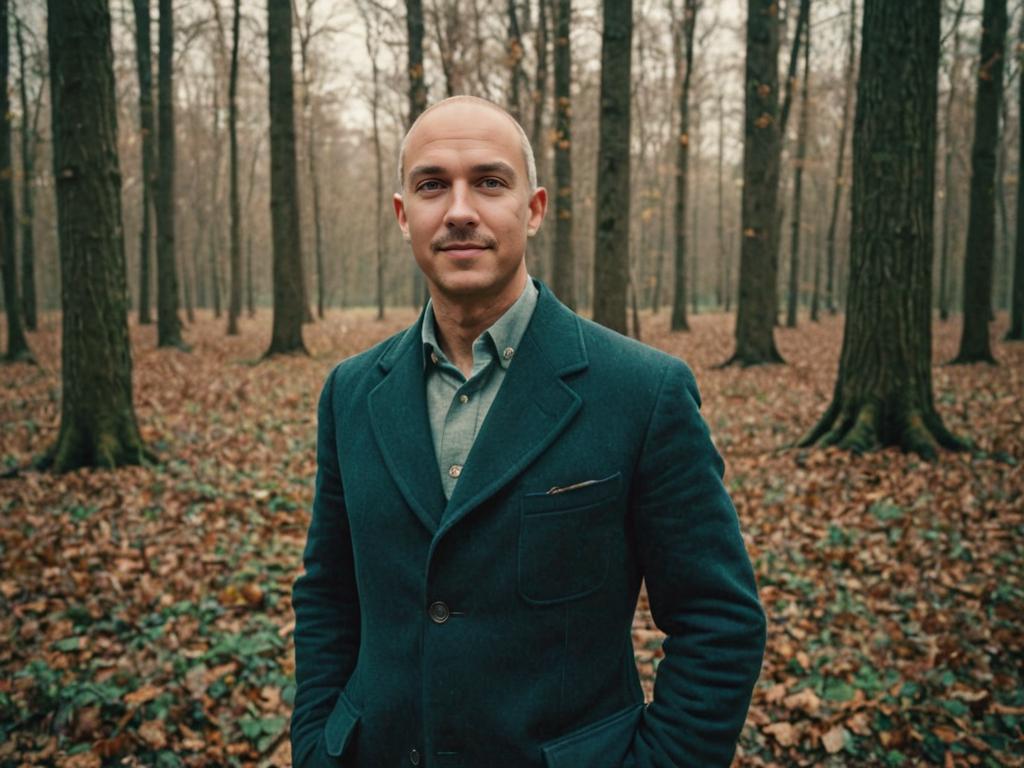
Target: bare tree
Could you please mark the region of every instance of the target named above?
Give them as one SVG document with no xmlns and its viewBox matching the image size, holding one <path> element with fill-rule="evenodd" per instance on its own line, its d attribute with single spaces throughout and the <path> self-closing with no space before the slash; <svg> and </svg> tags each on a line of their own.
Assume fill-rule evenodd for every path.
<svg viewBox="0 0 1024 768">
<path fill-rule="evenodd" d="M 237 134 L 238 112 L 237 93 L 240 32 L 240 0 L 233 0 L 232 42 L 229 81 L 228 109 L 229 147 L 229 204 L 230 226 L 230 286 L 227 335 L 235 335 L 239 334 L 238 320 L 241 310 L 242 277 L 241 262 L 241 235 L 238 169 L 238 138 Z"/>
<path fill-rule="evenodd" d="M 572 144 L 571 50 L 570 40 L 572 7 L 571 0 L 553 0 L 555 21 L 554 60 L 554 142 L 555 188 L 554 202 L 555 230 L 552 255 L 552 289 L 561 301 L 571 308 L 576 307 L 575 272 L 576 267 L 573 240 L 573 181 L 571 152 Z"/>
<path fill-rule="evenodd" d="M 1016 219 L 1017 233 L 1015 248 L 1015 262 L 1013 273 L 1011 301 L 1010 324 L 1005 337 L 1009 341 L 1024 341 L 1024 14 L 1022 14 L 1018 34 L 1017 54 L 1019 63 L 1018 86 L 1018 166 L 1017 211 Z"/>
<path fill-rule="evenodd" d="M 381 34 L 380 21 L 376 14 L 378 10 L 367 0 L 360 0 L 359 7 L 366 29 L 365 43 L 367 55 L 370 59 L 372 72 L 370 100 L 373 144 L 374 144 L 376 193 L 375 210 L 377 297 L 377 320 L 383 320 L 385 316 L 384 281 L 383 182 L 383 167 L 379 120 L 379 111 L 381 95 L 378 55 Z"/>
<path fill-rule="evenodd" d="M 799 268 L 800 262 L 799 253 L 801 238 L 801 214 L 803 173 L 806 160 L 809 123 L 810 25 L 810 17 L 809 12 L 803 28 L 804 40 L 804 72 L 801 85 L 801 111 L 798 129 L 797 147 L 794 166 L 793 203 L 792 203 L 789 277 L 786 326 L 794 329 L 797 325 L 797 311 L 799 295 Z"/>
<path fill-rule="evenodd" d="M 679 121 L 676 145 L 676 162 L 675 171 L 676 191 L 674 213 L 675 228 L 674 291 L 671 319 L 671 330 L 676 331 L 689 330 L 686 305 L 687 299 L 686 258 L 687 234 L 686 214 L 690 135 L 689 101 L 692 80 L 694 36 L 699 0 L 684 0 L 682 19 L 676 19 L 675 2 L 671 0 L 669 7 L 673 17 L 673 54 L 676 68 L 680 72 L 681 84 L 679 103 Z"/>
<path fill-rule="evenodd" d="M 38 124 L 46 79 L 42 71 L 38 72 L 38 85 L 34 96 L 30 101 L 28 82 L 28 59 L 25 48 L 24 35 L 25 26 L 20 18 L 15 14 L 16 39 L 19 55 L 19 91 L 22 115 L 21 125 L 22 192 L 21 229 L 22 298 L 26 329 L 36 331 L 38 323 L 34 234 L 35 212 L 33 185 L 35 177 L 35 161 L 39 143 Z M 37 50 L 32 58 L 37 60 L 40 56 Z"/>
</svg>

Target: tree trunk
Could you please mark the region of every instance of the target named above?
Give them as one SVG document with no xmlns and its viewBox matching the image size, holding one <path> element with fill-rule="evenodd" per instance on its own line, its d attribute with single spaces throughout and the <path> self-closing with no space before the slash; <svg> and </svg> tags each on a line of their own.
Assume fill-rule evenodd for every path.
<svg viewBox="0 0 1024 768">
<path fill-rule="evenodd" d="M 233 6 L 232 43 L 228 93 L 229 107 L 228 119 L 229 127 L 229 186 L 230 246 L 230 295 L 229 300 L 227 334 L 236 336 L 239 332 L 238 319 L 241 312 L 242 277 L 241 252 L 241 217 L 238 172 L 238 154 L 237 123 L 238 117 L 237 88 L 240 27 L 240 0 L 234 0 Z"/>
<path fill-rule="evenodd" d="M 961 57 L 961 46 L 960 23 L 964 12 L 965 0 L 960 1 L 952 26 L 953 42 L 953 55 L 949 74 L 950 86 L 946 103 L 944 127 L 944 180 L 942 238 L 940 257 L 939 292 L 939 312 L 941 321 L 947 320 L 950 312 L 949 257 L 952 230 L 954 191 L 952 176 L 955 147 L 953 139 L 953 110 L 956 103 Z"/>
<path fill-rule="evenodd" d="M 35 173 L 34 163 L 38 140 L 37 123 L 42 86 L 41 82 L 34 110 L 30 109 L 27 82 L 26 61 L 21 20 L 15 16 L 16 35 L 19 57 L 19 89 L 22 114 L 21 131 L 22 188 L 21 234 L 22 290 L 23 311 L 27 330 L 37 331 L 38 319 L 35 279 L 34 217 L 33 184 Z"/>
<path fill-rule="evenodd" d="M 509 69 L 509 112 L 518 122 L 522 123 L 521 104 L 521 90 L 520 85 L 523 78 L 522 61 L 524 53 L 516 10 L 516 0 L 507 0 L 508 34 L 506 57 L 506 62 Z"/>
<path fill-rule="evenodd" d="M 836 233 L 844 184 L 845 155 L 852 103 L 854 78 L 854 68 L 856 60 L 856 32 L 857 4 L 856 0 L 850 0 L 850 22 L 847 43 L 847 59 L 844 80 L 844 98 L 832 199 L 831 211 L 826 239 L 826 271 L 825 304 L 828 311 L 834 315 L 837 311 L 835 299 Z"/>
<path fill-rule="evenodd" d="M 692 202 L 691 225 L 691 248 L 689 290 L 692 314 L 697 314 L 699 310 L 699 260 L 700 250 L 699 246 L 700 196 L 696 196 Z M 695 189 L 701 189 L 700 143 L 701 119 L 700 100 L 698 96 L 693 117 L 693 126 L 688 133 L 691 139 L 696 139 L 693 143 L 694 149 L 692 167 L 692 179 Z"/>
<path fill-rule="evenodd" d="M 156 202 L 157 272 L 157 308 L 158 346 L 185 348 L 181 333 L 181 323 L 178 314 L 178 289 L 175 259 L 175 153 L 173 75 L 173 33 L 172 0 L 159 0 L 158 54 L 158 178 Z"/>
<path fill-rule="evenodd" d="M 744 179 L 742 198 L 742 241 L 740 257 L 739 296 L 735 334 L 736 350 L 726 364 L 748 365 L 783 362 L 776 348 L 773 335 L 776 313 L 777 260 L 773 253 L 775 237 L 780 156 L 779 146 L 777 61 L 779 42 L 775 0 L 749 0 L 748 7 L 743 163 Z"/>
<path fill-rule="evenodd" d="M 813 289 L 810 312 L 810 320 L 813 322 L 819 322 L 820 306 L 821 249 L 821 232 L 819 227 L 816 233 L 813 262 Z"/>
<path fill-rule="evenodd" d="M 994 250 L 995 200 L 995 172 L 1000 104 L 1002 98 L 1004 53 L 1007 21 L 1006 0 L 984 0 L 981 46 L 975 113 L 970 204 L 963 286 L 964 322 L 959 351 L 953 363 L 995 362 L 990 348 L 989 327 L 991 312 L 992 274 Z"/>
<path fill-rule="evenodd" d="M 554 293 L 567 307 L 576 308 L 575 272 L 575 257 L 573 241 L 573 189 L 571 147 L 571 53 L 570 40 L 571 0 L 554 0 L 555 31 L 554 54 L 554 143 L 555 191 L 554 199 L 555 233 L 552 255 L 552 288 Z"/>
<path fill-rule="evenodd" d="M 303 264 L 301 250 L 295 136 L 291 32 L 291 5 L 289 0 L 268 0 L 269 104 L 271 140 L 271 208 L 273 251 L 273 318 L 271 343 L 264 356 L 286 353 L 307 353 L 302 336 L 302 323 L 308 308 L 304 300 Z"/>
<path fill-rule="evenodd" d="M 725 296 L 729 289 L 726 279 L 726 263 L 728 256 L 725 244 L 724 223 L 724 175 L 723 171 L 724 155 L 724 113 L 723 96 L 719 92 L 718 103 L 718 143 L 717 166 L 717 196 L 716 235 L 718 250 L 718 262 L 719 272 L 717 282 L 718 287 L 717 296 L 718 309 L 723 309 L 726 303 Z"/>
<path fill-rule="evenodd" d="M 939 447 L 960 448 L 965 444 L 946 430 L 933 405 L 931 370 L 931 308 L 937 71 L 939 51 L 939 4 L 933 0 L 866 0 L 853 143 L 854 162 L 851 258 L 844 336 L 833 400 L 820 422 L 801 441 L 801 445 L 834 445 L 860 452 L 880 445 L 896 445 L 927 458 L 935 457 Z"/>
<path fill-rule="evenodd" d="M 799 259 L 803 170 L 807 153 L 809 109 L 810 18 L 809 14 L 804 27 L 804 75 L 801 87 L 801 113 L 798 128 L 797 149 L 795 162 L 791 227 L 791 246 L 787 309 L 787 327 L 793 328 L 797 327 L 797 315 L 799 292 Z"/>
<path fill-rule="evenodd" d="M 1024 228 L 1024 164 L 1024 71 L 1018 71 L 1018 108 L 1019 112 L 1018 131 L 1018 177 L 1016 222 L 1017 232 L 1015 247 L 1015 264 L 1013 270 L 1010 319 L 1010 323 L 1005 339 L 1009 341 L 1024 341 Z M 1024 66 L 1024 16 L 1022 16 L 1018 36 L 1017 52 L 1019 65 Z"/>
<path fill-rule="evenodd" d="M 152 96 L 152 75 L 149 0 L 133 0 L 136 30 L 136 59 L 139 88 L 139 99 L 142 179 L 141 222 L 139 241 L 139 291 L 138 322 L 143 325 L 152 324 L 150 288 L 152 281 L 151 271 L 152 253 L 152 220 L 153 196 L 156 185 L 155 138 Z"/>
<path fill-rule="evenodd" d="M 147 455 L 140 436 L 132 403 L 131 354 L 127 321 L 128 306 L 117 146 L 117 129 L 110 14 L 106 0 L 48 0 L 48 40 L 51 80 L 52 138 L 62 293 L 62 400 L 60 428 L 56 442 L 42 462 L 60 473 L 80 467 L 111 467 L 141 463 Z"/>
<path fill-rule="evenodd" d="M 2 248 L 2 273 L 4 292 L 4 304 L 7 318 L 8 346 L 5 359 L 10 362 L 20 361 L 31 362 L 32 358 L 24 331 L 22 308 L 18 287 L 12 162 L 11 153 L 11 112 L 9 102 L 8 79 L 10 66 L 8 24 L 8 0 L 0 0 L 0 74 L 2 90 L 0 94 L 0 166 L 0 244 Z"/>
<path fill-rule="evenodd" d="M 679 98 L 679 121 L 676 151 L 675 182 L 676 190 L 673 219 L 675 226 L 674 249 L 674 291 L 670 327 L 674 331 L 689 331 L 686 306 L 687 298 L 686 253 L 687 239 L 687 193 L 689 150 L 689 98 L 692 79 L 693 53 L 693 40 L 697 8 L 696 0 L 685 0 L 680 30 L 673 31 L 673 50 L 677 70 L 684 70 L 680 76 L 682 80 Z"/>
<path fill-rule="evenodd" d="M 1008 121 L 1008 100 L 1004 98 L 1001 102 L 999 123 L 997 159 L 995 177 L 995 198 L 999 231 L 999 268 L 1002 278 L 996 285 L 1010 285 L 1010 240 L 1005 178 L 1007 162 L 1007 143 L 1005 139 L 1006 128 Z M 1003 300 L 1009 296 L 998 290 L 993 299 L 991 320 L 995 319 L 994 311 L 998 308 L 1003 308 Z"/>
<path fill-rule="evenodd" d="M 630 109 L 632 15 L 632 0 L 603 0 L 599 146 L 597 168 L 593 302 L 593 317 L 595 321 L 622 334 L 627 333 L 626 306 L 628 275 L 630 208 Z"/>
<path fill-rule="evenodd" d="M 307 15 L 304 32 L 300 30 L 300 60 L 303 100 L 303 118 L 306 131 L 306 156 L 311 189 L 314 231 L 314 265 L 317 277 L 317 315 L 321 320 L 324 316 L 325 294 L 325 283 L 323 249 L 323 232 L 320 199 L 319 174 L 317 169 L 316 148 L 316 126 L 311 101 L 311 85 L 308 70 L 308 47 L 310 40 L 310 31 L 312 4 L 307 7 Z"/>
<path fill-rule="evenodd" d="M 252 266 L 252 241 L 251 204 L 255 183 L 255 177 L 258 160 L 261 154 L 260 149 L 265 134 L 261 134 L 252 153 L 249 170 L 245 208 L 248 224 L 246 238 L 246 301 L 247 313 L 250 318 L 255 317 L 254 292 Z"/>
<path fill-rule="evenodd" d="M 538 17 L 536 29 L 536 67 L 532 102 L 533 106 L 531 132 L 531 144 L 534 149 L 537 175 L 539 185 L 549 185 L 547 161 L 548 143 L 545 138 L 544 125 L 545 106 L 547 95 L 548 63 L 548 27 L 547 8 L 548 0 L 538 0 Z M 549 228 L 542 226 L 535 236 L 535 242 L 530 250 L 535 267 L 533 271 L 544 281 L 548 281 L 549 265 L 545 263 L 545 258 L 550 252 Z"/>
<path fill-rule="evenodd" d="M 424 21 L 423 16 L 422 0 L 406 0 L 408 45 L 409 105 L 409 114 L 406 126 L 407 131 L 427 106 L 427 94 L 423 58 Z M 428 296 L 426 282 L 420 269 L 412 269 L 412 286 L 413 308 L 417 310 L 425 304 Z"/>
</svg>

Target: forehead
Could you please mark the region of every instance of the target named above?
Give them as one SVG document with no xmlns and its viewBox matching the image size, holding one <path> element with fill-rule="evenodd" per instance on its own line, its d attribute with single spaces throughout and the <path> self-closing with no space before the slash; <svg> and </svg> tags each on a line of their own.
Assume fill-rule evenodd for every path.
<svg viewBox="0 0 1024 768">
<path fill-rule="evenodd" d="M 455 103 L 438 108 L 425 115 L 414 128 L 406 140 L 404 164 L 406 173 L 415 165 L 440 163 L 464 160 L 478 162 L 503 160 L 525 176 L 526 172 L 519 135 L 509 118 L 497 110 L 483 105 Z"/>
</svg>

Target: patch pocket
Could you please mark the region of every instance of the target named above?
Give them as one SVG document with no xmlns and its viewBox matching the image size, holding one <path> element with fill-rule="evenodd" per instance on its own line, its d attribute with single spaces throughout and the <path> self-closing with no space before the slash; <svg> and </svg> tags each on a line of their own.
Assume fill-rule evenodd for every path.
<svg viewBox="0 0 1024 768">
<path fill-rule="evenodd" d="M 621 472 L 609 477 L 557 493 L 538 492 L 523 495 L 518 557 L 518 585 L 521 596 L 529 603 L 544 605 L 574 600 L 592 593 L 601 587 L 607 575 L 615 510 L 622 486 Z"/>
</svg>

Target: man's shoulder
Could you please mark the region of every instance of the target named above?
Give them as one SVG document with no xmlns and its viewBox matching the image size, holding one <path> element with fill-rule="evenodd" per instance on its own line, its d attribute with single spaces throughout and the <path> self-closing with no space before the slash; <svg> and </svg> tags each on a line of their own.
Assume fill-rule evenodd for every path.
<svg viewBox="0 0 1024 768">
<path fill-rule="evenodd" d="M 687 363 L 680 358 L 607 328 L 586 318 L 578 317 L 581 331 L 591 365 L 599 364 L 603 361 L 609 361 L 612 366 L 626 376 L 673 373 L 682 374 L 683 378 L 693 378 L 693 374 Z"/>
<path fill-rule="evenodd" d="M 335 386 L 343 385 L 349 388 L 368 373 L 376 368 L 376 364 L 397 344 L 409 333 L 415 332 L 416 324 L 401 330 L 368 348 L 336 363 L 332 368 L 327 377 L 328 381 L 333 381 Z"/>
</svg>

